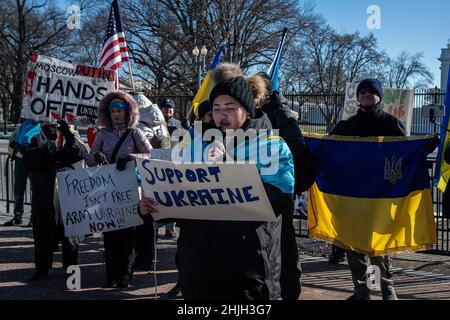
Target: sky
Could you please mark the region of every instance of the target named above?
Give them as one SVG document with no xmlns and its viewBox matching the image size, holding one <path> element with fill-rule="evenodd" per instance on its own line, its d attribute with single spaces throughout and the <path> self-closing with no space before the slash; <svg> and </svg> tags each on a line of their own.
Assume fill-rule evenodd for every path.
<svg viewBox="0 0 450 320">
<path fill-rule="evenodd" d="M 378 40 L 379 48 L 387 52 L 389 56 L 394 57 L 404 50 L 411 53 L 424 52 L 423 60 L 434 76 L 434 85 L 440 87 L 441 74 L 440 69 L 440 63 L 437 59 L 441 54 L 441 49 L 446 48 L 450 37 L 450 0 L 309 0 L 315 3 L 315 11 L 323 15 L 327 20 L 328 24 L 341 33 L 350 33 L 358 31 L 364 36 L 372 32 Z M 367 21 L 371 14 L 366 11 L 370 5 L 378 5 L 381 15 L 381 28 L 369 30 L 367 26 Z M 299 0 L 302 5 L 306 0 Z"/>
</svg>

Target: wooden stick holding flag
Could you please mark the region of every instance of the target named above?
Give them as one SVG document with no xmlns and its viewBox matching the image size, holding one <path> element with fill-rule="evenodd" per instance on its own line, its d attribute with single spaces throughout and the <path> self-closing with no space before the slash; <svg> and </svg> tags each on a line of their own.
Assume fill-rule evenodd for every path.
<svg viewBox="0 0 450 320">
<path fill-rule="evenodd" d="M 278 80 L 280 63 L 283 53 L 285 38 L 286 38 L 287 28 L 283 29 L 282 37 L 281 41 L 278 47 L 274 58 L 267 72 L 268 76 L 271 78 L 273 91 L 279 91 L 279 82 Z"/>
<path fill-rule="evenodd" d="M 220 58 L 223 51 L 225 47 L 225 43 L 221 45 L 216 53 L 214 58 L 207 73 L 207 74 L 202 82 L 200 87 L 192 102 L 192 105 L 188 115 L 188 119 L 193 111 L 196 119 L 198 118 L 198 107 L 200 103 L 208 99 L 211 91 L 214 86 L 212 75 L 213 72 L 220 63 Z"/>
</svg>

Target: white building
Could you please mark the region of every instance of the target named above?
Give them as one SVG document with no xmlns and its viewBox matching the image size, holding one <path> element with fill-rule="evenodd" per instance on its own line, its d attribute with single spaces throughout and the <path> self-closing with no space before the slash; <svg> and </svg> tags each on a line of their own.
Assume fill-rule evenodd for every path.
<svg viewBox="0 0 450 320">
<path fill-rule="evenodd" d="M 448 73 L 450 65 L 450 41 L 447 46 L 447 48 L 443 48 L 442 51 L 441 56 L 438 60 L 442 61 L 441 62 L 441 89 L 446 89 L 447 85 Z"/>
</svg>

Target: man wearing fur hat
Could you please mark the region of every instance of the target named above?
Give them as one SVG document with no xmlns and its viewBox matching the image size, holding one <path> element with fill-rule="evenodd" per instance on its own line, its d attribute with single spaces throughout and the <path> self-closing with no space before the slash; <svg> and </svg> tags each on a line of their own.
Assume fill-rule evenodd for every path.
<svg viewBox="0 0 450 320">
<path fill-rule="evenodd" d="M 383 110 L 381 102 L 383 101 L 383 89 L 379 80 L 370 78 L 360 82 L 357 88 L 357 96 L 360 107 L 356 115 L 347 120 L 341 121 L 337 124 L 330 134 L 334 135 L 368 137 L 373 136 L 405 136 L 406 131 L 404 125 L 396 118 Z M 379 267 L 381 272 L 381 287 L 383 300 L 398 300 L 391 279 L 390 266 L 391 260 L 388 255 L 382 256 L 367 256 L 347 249 L 347 259 L 351 271 L 354 284 L 354 294 L 348 299 L 355 300 L 370 300 L 370 291 L 366 285 L 367 269 L 371 264 Z"/>
</svg>

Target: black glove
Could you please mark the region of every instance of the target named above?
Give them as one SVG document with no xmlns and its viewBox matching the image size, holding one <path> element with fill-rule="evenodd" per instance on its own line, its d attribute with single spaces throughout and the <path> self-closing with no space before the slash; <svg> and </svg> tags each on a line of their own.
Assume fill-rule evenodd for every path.
<svg viewBox="0 0 450 320">
<path fill-rule="evenodd" d="M 116 168 L 118 171 L 122 171 L 125 170 L 125 169 L 127 162 L 131 160 L 131 157 L 128 156 L 128 157 L 119 158 L 116 163 Z"/>
<path fill-rule="evenodd" d="M 433 137 L 424 144 L 425 149 L 430 153 L 432 152 L 439 146 L 440 142 L 440 138 L 438 134 L 435 134 Z"/>
<path fill-rule="evenodd" d="M 99 151 L 96 151 L 94 154 L 94 159 L 97 163 L 98 164 L 104 165 L 109 163 L 107 159 L 106 155 Z"/>
<path fill-rule="evenodd" d="M 58 119 L 59 126 L 59 130 L 62 134 L 66 140 L 72 138 L 73 138 L 73 136 L 72 132 L 71 132 L 68 124 L 65 120 L 61 119 L 59 121 Z"/>
</svg>

